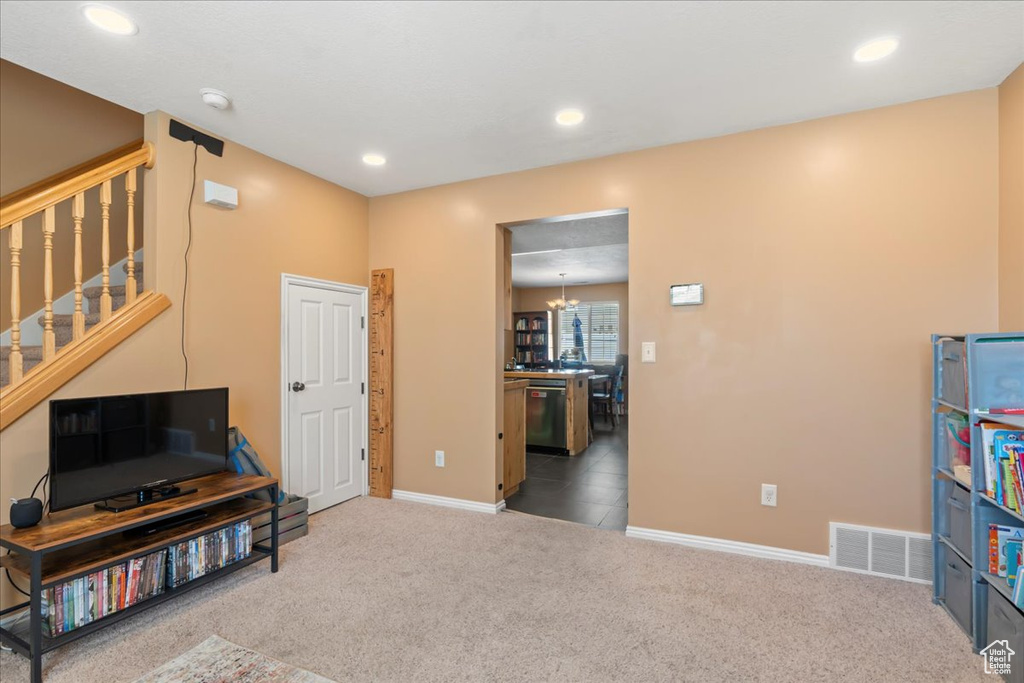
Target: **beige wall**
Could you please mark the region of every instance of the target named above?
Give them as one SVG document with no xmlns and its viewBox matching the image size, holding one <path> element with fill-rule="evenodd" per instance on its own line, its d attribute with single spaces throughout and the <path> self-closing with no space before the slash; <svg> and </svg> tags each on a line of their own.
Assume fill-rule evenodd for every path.
<svg viewBox="0 0 1024 683">
<path fill-rule="evenodd" d="M 0 60 L 0 146 L 3 150 L 0 160 L 0 197 L 8 194 L 137 139 L 143 137 L 143 116 L 130 110 L 24 68 L 6 60 Z"/>
<path fill-rule="evenodd" d="M 618 301 L 620 321 L 619 353 L 626 353 L 629 328 L 629 283 L 613 283 L 609 284 L 570 286 L 565 287 L 566 298 L 589 302 Z M 548 310 L 546 301 L 561 297 L 561 286 L 557 287 L 513 288 L 513 301 L 519 305 L 513 311 L 531 311 Z M 555 357 L 557 358 L 560 352 L 559 339 L 556 333 L 555 338 Z M 552 314 L 553 325 L 557 326 L 557 314 Z M 505 356 L 512 356 L 507 350 Z"/>
<path fill-rule="evenodd" d="M 630 524 L 827 554 L 829 520 L 919 531 L 929 530 L 929 333 L 941 330 L 991 330 L 997 326 L 997 91 L 988 89 L 859 113 L 375 198 L 370 206 L 370 266 L 395 268 L 395 488 L 490 502 L 496 499 L 495 456 L 501 362 L 499 286 L 501 277 L 494 226 L 518 220 L 623 207 L 630 210 L 630 354 L 637 359 L 641 340 L 658 342 L 657 364 L 631 364 Z M 424 358 L 422 339 L 451 336 L 451 320 L 459 320 L 458 391 L 449 391 L 453 365 Z M 672 308 L 666 298 L 670 284 L 703 281 L 707 302 L 700 307 Z M 760 483 L 778 484 L 779 508 L 759 506 Z M 433 467 L 433 449 L 447 450 L 447 467 Z"/>
<path fill-rule="evenodd" d="M 0 183 L 0 195 L 6 195 L 142 137 L 144 116 L 4 60 L 0 60 Z M 21 275 L 21 312 L 24 317 L 43 307 L 41 217 L 33 217 L 24 223 Z M 55 299 L 74 288 L 72 220 L 70 201 L 57 206 L 53 256 Z M 86 280 L 101 271 L 100 209 L 98 189 L 87 193 L 86 219 L 83 224 L 83 273 Z M 110 227 L 111 261 L 115 263 L 126 257 L 126 198 L 123 178 L 114 180 Z M 5 290 L 10 285 L 9 231 L 4 230 L 0 236 L 0 279 Z M 0 297 L 0 331 L 11 325 L 9 295 Z M 136 249 L 143 246 L 142 199 L 139 195 L 136 208 Z"/>
<path fill-rule="evenodd" d="M 280 473 L 280 275 L 284 272 L 367 286 L 367 241 L 368 199 L 238 145 L 227 142 L 223 159 L 199 151 L 198 183 L 207 178 L 238 188 L 241 206 L 232 212 L 198 202 L 193 207 L 193 241 L 190 259 L 187 317 L 190 388 L 229 386 L 231 399 L 230 420 L 241 427 L 274 473 Z M 52 398 L 180 389 L 183 366 L 179 346 L 186 200 L 190 182 L 193 146 L 168 138 L 168 117 L 161 113 L 147 116 L 147 138 L 157 143 L 157 167 L 146 174 L 146 192 L 159 199 L 146 206 L 150 241 L 146 249 L 157 289 L 170 297 L 174 306 L 60 390 Z M 47 406 L 42 403 L 0 434 L 0 499 L 26 495 L 47 467 Z M 2 505 L 0 519 L 7 521 L 8 506 Z"/>
<path fill-rule="evenodd" d="M 999 87 L 999 270 L 999 329 L 1003 331 L 1024 331 L 1024 64 L 1022 64 Z"/>
</svg>

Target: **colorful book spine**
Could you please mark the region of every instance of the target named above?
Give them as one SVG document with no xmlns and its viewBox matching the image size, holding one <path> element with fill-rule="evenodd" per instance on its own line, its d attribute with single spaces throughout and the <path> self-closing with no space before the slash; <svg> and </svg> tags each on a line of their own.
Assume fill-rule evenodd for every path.
<svg viewBox="0 0 1024 683">
<path fill-rule="evenodd" d="M 1014 484 L 1013 483 L 1013 468 L 1012 464 L 1008 458 L 1002 458 L 1001 465 L 1003 471 L 1004 491 L 1004 505 L 1014 511 L 1018 510 Z"/>
<path fill-rule="evenodd" d="M 1012 587 L 1015 585 L 1021 561 L 1022 540 L 1009 540 L 1006 545 L 1007 567 L 1007 584 Z"/>
</svg>

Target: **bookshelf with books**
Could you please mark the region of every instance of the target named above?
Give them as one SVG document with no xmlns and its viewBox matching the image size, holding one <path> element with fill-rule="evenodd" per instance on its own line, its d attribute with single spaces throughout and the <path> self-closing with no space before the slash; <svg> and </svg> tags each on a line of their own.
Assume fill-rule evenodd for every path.
<svg viewBox="0 0 1024 683">
<path fill-rule="evenodd" d="M 223 472 L 189 481 L 197 492 L 117 513 L 85 506 L 49 514 L 36 526 L 17 530 L 9 525 L 0 526 L 0 546 L 12 552 L 0 559 L 3 568 L 29 581 L 29 599 L 0 612 L 4 626 L 0 628 L 0 641 L 31 660 L 32 681 L 41 681 L 41 654 L 158 605 L 258 561 L 269 558 L 272 572 L 278 571 L 278 507 L 270 501 L 277 500 L 278 480 L 269 477 Z M 253 542 L 252 520 L 266 514 L 270 516 L 271 533 L 265 542 Z"/>
<path fill-rule="evenodd" d="M 1024 646 L 1024 578 L 1018 581 L 1018 569 L 1024 559 L 1024 332 L 991 334 L 933 335 L 932 461 L 933 573 L 933 597 L 967 633 L 976 653 L 997 639 L 1009 639 L 1011 649 Z"/>
<path fill-rule="evenodd" d="M 551 311 L 534 311 L 532 312 L 517 312 L 513 314 L 515 359 L 518 363 L 528 367 L 534 367 L 552 360 L 553 347 L 551 333 Z"/>
</svg>

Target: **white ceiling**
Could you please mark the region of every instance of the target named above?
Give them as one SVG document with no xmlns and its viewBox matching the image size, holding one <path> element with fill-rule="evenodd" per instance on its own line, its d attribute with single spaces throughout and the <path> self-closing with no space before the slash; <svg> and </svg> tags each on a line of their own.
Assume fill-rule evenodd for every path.
<svg viewBox="0 0 1024 683">
<path fill-rule="evenodd" d="M 109 2 L 137 20 L 140 33 L 129 38 L 104 34 L 87 24 L 79 11 L 82 2 L 33 2 L 6 0 L 0 4 L 0 56 L 137 111 L 162 110 L 361 193 L 376 195 L 994 86 L 1024 60 L 1024 2 L 594 2 Z M 901 37 L 900 50 L 886 61 L 865 65 L 852 62 L 853 49 L 868 39 L 891 34 Z M 219 88 L 233 97 L 234 107 L 222 113 L 200 104 L 199 88 Z M 556 109 L 582 107 L 588 119 L 578 128 L 561 128 L 552 121 Z M 369 150 L 388 156 L 386 167 L 369 168 L 359 160 Z"/>
<path fill-rule="evenodd" d="M 628 215 L 623 211 L 611 214 L 589 214 L 584 216 L 556 218 L 522 223 L 507 226 L 512 233 L 512 279 L 514 287 L 538 287 L 557 286 L 561 284 L 560 273 L 566 273 L 565 285 L 628 282 Z"/>
</svg>

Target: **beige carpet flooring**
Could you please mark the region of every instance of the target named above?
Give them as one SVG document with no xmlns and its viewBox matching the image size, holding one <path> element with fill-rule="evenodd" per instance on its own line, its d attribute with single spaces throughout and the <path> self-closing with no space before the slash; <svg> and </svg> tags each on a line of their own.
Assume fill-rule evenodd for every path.
<svg viewBox="0 0 1024 683">
<path fill-rule="evenodd" d="M 851 681 L 991 681 L 963 635 L 946 614 L 930 602 L 930 587 L 781 562 L 755 559 L 626 538 L 620 533 L 510 512 L 493 516 L 395 501 L 357 499 L 314 516 L 309 536 L 282 547 L 281 571 L 273 576 L 264 562 L 57 651 L 44 657 L 46 681 L 79 683 L 131 681 L 215 635 L 337 681 Z M 28 680 L 27 660 L 7 652 L 0 655 L 0 678 L 6 683 Z"/>
</svg>

